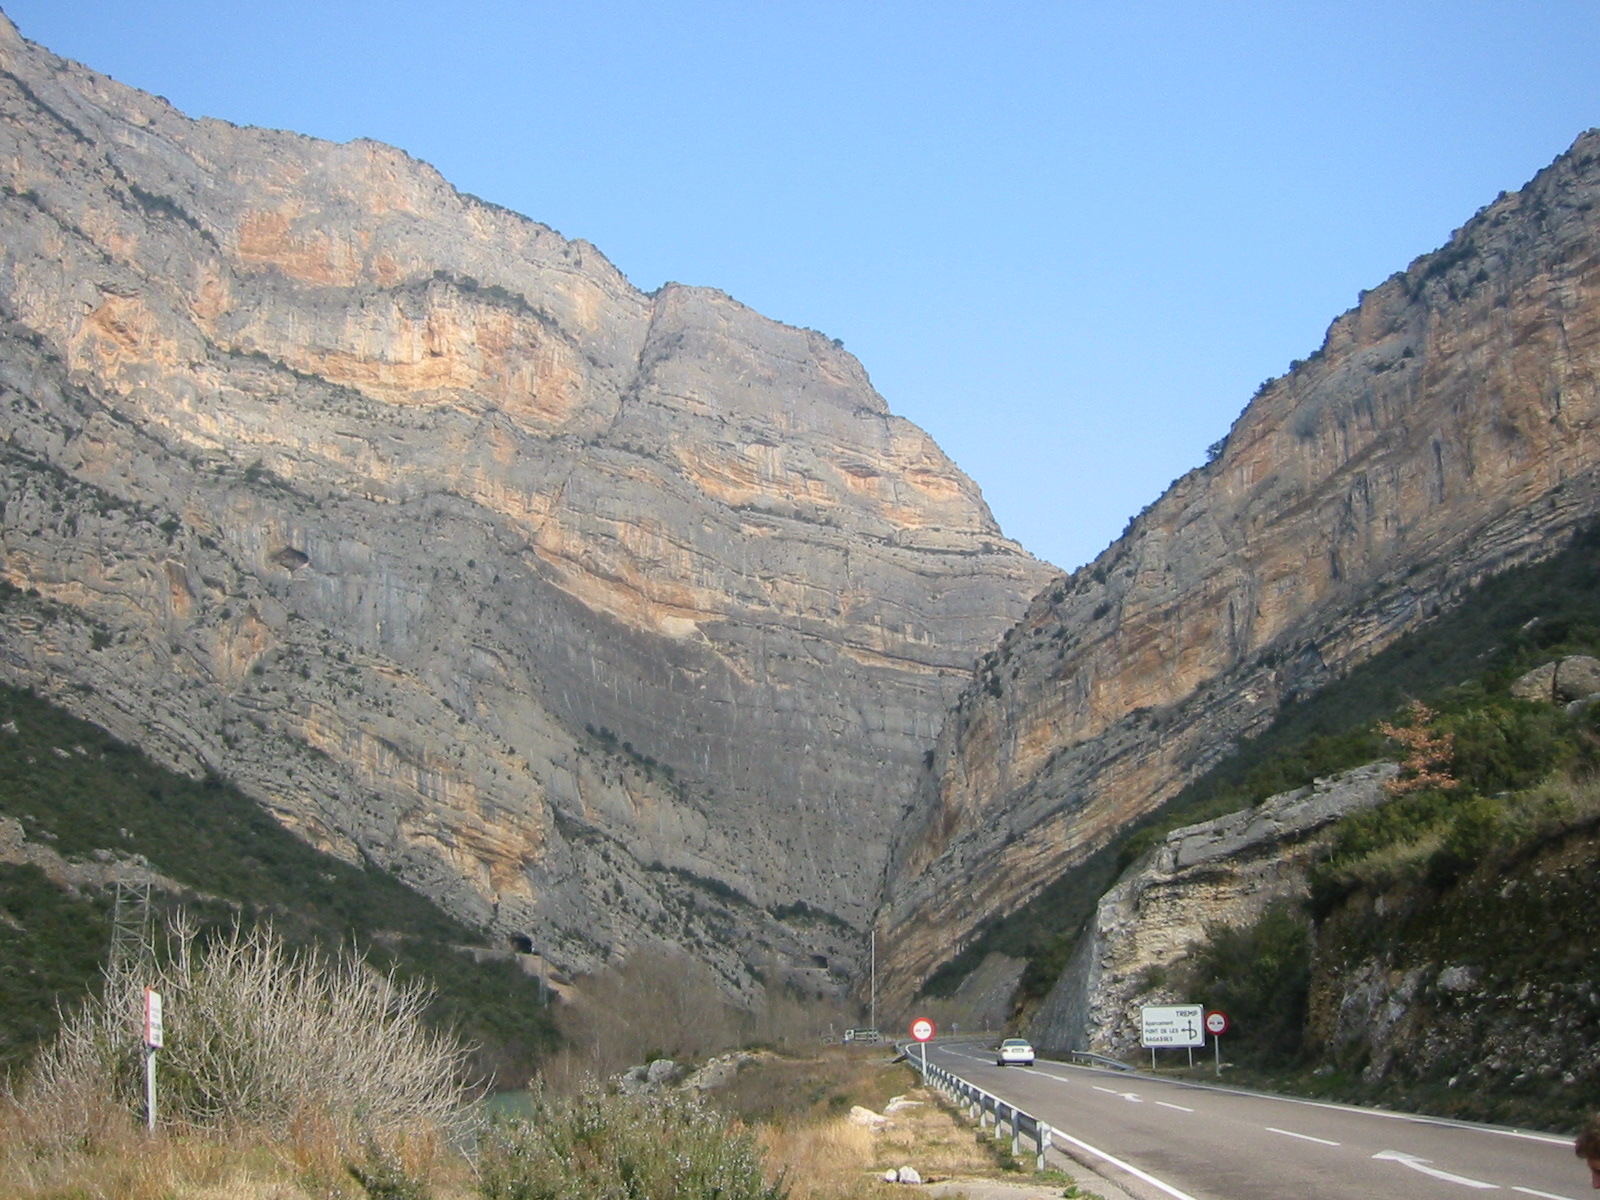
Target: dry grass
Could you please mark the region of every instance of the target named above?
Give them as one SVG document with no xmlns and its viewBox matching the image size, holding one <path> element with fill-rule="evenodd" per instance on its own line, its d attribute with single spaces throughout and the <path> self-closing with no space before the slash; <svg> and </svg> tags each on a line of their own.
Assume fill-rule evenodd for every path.
<svg viewBox="0 0 1600 1200">
<path fill-rule="evenodd" d="M 370 1173 L 376 1165 L 391 1168 L 405 1179 L 418 1182 L 434 1200 L 464 1200 L 473 1194 L 468 1165 L 433 1128 L 415 1123 L 361 1146 L 352 1146 L 345 1120 L 303 1114 L 283 1137 L 258 1129 L 232 1132 L 165 1129 L 150 1135 L 126 1110 L 112 1105 L 95 1106 L 93 1136 L 64 1140 L 41 1135 L 59 1115 L 46 1103 L 26 1103 L 9 1095 L 0 1099 L 0 1195 L 9 1200 L 366 1200 L 368 1194 L 350 1172 L 351 1165 Z M 80 1122 L 81 1112 L 66 1112 L 67 1122 Z"/>
<path fill-rule="evenodd" d="M 793 1200 L 849 1200 L 906 1195 L 905 1188 L 881 1181 L 884 1170 L 912 1165 L 928 1180 L 944 1178 L 992 1178 L 1007 1174 L 992 1142 L 945 1108 L 935 1094 L 921 1087 L 917 1074 L 882 1051 L 835 1047 L 806 1058 L 768 1057 L 742 1070 L 735 1084 L 712 1098 L 755 1125 L 771 1169 L 786 1171 Z M 855 1105 L 882 1115 L 897 1096 L 916 1103 L 888 1115 L 888 1125 L 879 1130 L 851 1123 L 849 1113 Z"/>
<path fill-rule="evenodd" d="M 765 1046 L 786 1050 L 816 1046 L 830 1030 L 855 1024 L 855 1014 L 846 1004 L 797 995 L 779 986 L 770 990 L 755 1010 L 748 1011 L 731 1004 L 715 974 L 707 967 L 668 947 L 647 946 L 636 949 L 624 963 L 583 979 L 554 1015 L 566 1047 L 540 1066 L 545 1087 L 575 1095 L 591 1077 L 604 1080 L 632 1066 L 660 1058 L 691 1062 L 740 1047 Z"/>
<path fill-rule="evenodd" d="M 0 1195 L 9 1200 L 367 1200 L 368 1194 L 351 1174 L 352 1157 L 322 1131 L 306 1129 L 300 1137 L 278 1142 L 264 1140 L 260 1135 L 236 1136 L 158 1134 L 152 1137 L 131 1128 L 126 1137 L 104 1142 L 93 1151 L 36 1155 L 0 1132 Z M 435 1200 L 464 1200 L 476 1195 L 467 1162 L 435 1141 L 404 1140 L 383 1152 Z M 370 1170 L 372 1159 L 365 1154 L 353 1156 L 355 1166 Z"/>
<path fill-rule="evenodd" d="M 783 1171 L 792 1200 L 905 1200 L 907 1189 L 881 1181 L 884 1170 L 911 1164 L 928 1180 L 1032 1179 L 1031 1173 L 1006 1171 L 991 1139 L 946 1109 L 905 1064 L 894 1064 L 885 1051 L 832 1047 L 808 1058 L 768 1055 L 741 1072 L 737 1085 L 707 1098 L 750 1123 L 772 1179 Z M 366 1200 L 366 1193 L 347 1170 L 353 1157 L 338 1121 L 301 1118 L 285 1138 L 273 1140 L 260 1133 L 232 1137 L 166 1134 L 151 1138 L 126 1118 L 89 1148 L 41 1155 L 17 1134 L 17 1112 L 0 1110 L 0 1196 L 13 1200 Z M 440 1138 L 415 1135 L 394 1140 L 383 1150 L 406 1178 L 421 1182 L 431 1200 L 467 1200 L 480 1194 L 469 1164 Z M 881 1114 L 898 1095 L 917 1103 L 888 1114 L 889 1125 L 877 1130 L 849 1122 L 850 1109 L 856 1104 Z M 372 1161 L 357 1154 L 356 1165 L 370 1169 Z"/>
</svg>

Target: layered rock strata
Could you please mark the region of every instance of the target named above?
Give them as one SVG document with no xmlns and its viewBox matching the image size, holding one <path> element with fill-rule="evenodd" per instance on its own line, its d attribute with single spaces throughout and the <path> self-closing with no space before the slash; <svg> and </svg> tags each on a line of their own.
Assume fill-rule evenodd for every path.
<svg viewBox="0 0 1600 1200">
<path fill-rule="evenodd" d="M 1547 555 L 1600 509 L 1600 389 L 1600 134 L 1587 133 L 1519 193 L 1503 195 L 1459 230 L 1448 245 L 1382 283 L 1336 321 L 1313 357 L 1263 386 L 1206 465 L 1180 478 L 1098 559 L 1043 594 L 988 658 L 941 737 L 928 784 L 900 839 L 884 884 L 889 996 L 906 997 L 983 922 L 1018 906 L 1269 723 L 1280 706 L 1308 694 L 1418 625 L 1488 574 Z"/>
<path fill-rule="evenodd" d="M 1324 830 L 1339 818 L 1390 798 L 1382 785 L 1398 773 L 1393 763 L 1376 763 L 1270 798 L 1252 809 L 1175 830 L 1135 865 L 1103 896 L 1065 971 L 1032 1020 L 1030 1035 L 1039 1046 L 1059 1050 L 1084 1050 L 1120 1057 L 1139 1050 L 1139 1010 L 1142 1004 L 1190 1003 L 1194 998 L 1173 990 L 1192 945 L 1203 940 L 1212 926 L 1251 926 L 1276 900 L 1304 901 L 1309 895 L 1309 868 L 1326 841 Z"/>
<path fill-rule="evenodd" d="M 977 489 L 921 430 L 891 413 L 855 360 L 825 336 L 771 322 L 716 291 L 674 286 L 642 294 L 591 246 L 453 189 L 428 166 L 373 141 L 341 144 L 182 116 L 166 103 L 48 54 L 0 21 L 0 679 L 32 686 L 175 767 L 225 774 L 316 844 L 395 872 L 453 909 L 583 970 L 648 939 L 689 947 L 745 988 L 766 959 L 823 970 L 837 984 L 857 956 L 890 839 L 946 712 L 979 654 L 1015 621 L 1050 572 L 1001 536 Z"/>
</svg>

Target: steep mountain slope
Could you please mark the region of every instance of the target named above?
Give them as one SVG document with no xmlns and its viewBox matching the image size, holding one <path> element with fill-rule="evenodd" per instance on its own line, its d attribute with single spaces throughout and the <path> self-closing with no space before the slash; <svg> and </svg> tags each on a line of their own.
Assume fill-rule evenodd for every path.
<svg viewBox="0 0 1600 1200">
<path fill-rule="evenodd" d="M 224 774 L 319 846 L 384 865 L 467 919 L 534 942 L 562 966 L 584 968 L 653 936 L 692 947 L 746 987 L 759 961 L 849 968 L 918 769 L 973 661 L 1013 623 L 1050 572 L 1002 537 L 975 488 L 920 430 L 890 413 L 855 360 L 823 336 L 770 322 L 717 292 L 674 286 L 640 294 L 594 248 L 464 194 L 395 149 L 199 121 L 28 43 L 0 19 L 0 579 L 0 679 L 37 688 L 171 765 Z"/>
<path fill-rule="evenodd" d="M 885 884 L 890 996 L 907 996 L 987 918 L 1014 908 L 1269 723 L 1281 704 L 1310 693 L 1450 604 L 1468 585 L 1507 566 L 1547 555 L 1600 506 L 1595 430 L 1600 342 L 1600 134 L 1588 133 L 1518 194 L 1499 197 L 1440 250 L 1392 277 L 1336 321 L 1313 359 L 1263 386 L 1209 464 L 1181 478 L 1096 561 L 1043 595 L 989 657 L 941 737 L 929 783 L 897 846 Z"/>
<path fill-rule="evenodd" d="M 261 807 L 212 776 L 193 781 L 162 769 L 128 746 L 36 697 L 0 685 L 0 1073 L 22 1066 L 99 983 L 112 944 L 116 886 L 127 886 L 128 914 L 137 913 L 136 895 L 148 883 L 150 930 L 159 941 L 177 908 L 205 932 L 266 923 L 292 945 L 319 944 L 330 950 L 356 948 L 375 965 L 423 982 L 436 993 L 428 1015 L 442 1027 L 455 1029 L 475 1047 L 473 1071 L 505 1087 L 519 1087 L 556 1037 L 535 959 L 487 946 L 481 930 L 466 927 L 390 876 L 324 855 L 278 825 Z"/>
</svg>

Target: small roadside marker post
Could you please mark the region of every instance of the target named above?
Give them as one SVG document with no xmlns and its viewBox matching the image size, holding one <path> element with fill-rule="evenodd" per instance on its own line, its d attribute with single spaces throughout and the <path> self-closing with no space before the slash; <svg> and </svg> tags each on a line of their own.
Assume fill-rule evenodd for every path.
<svg viewBox="0 0 1600 1200">
<path fill-rule="evenodd" d="M 1205 1027 L 1212 1037 L 1216 1058 L 1216 1074 L 1220 1078 L 1221 1073 L 1220 1050 L 1220 1037 L 1227 1032 L 1230 1026 L 1230 1021 L 1226 1014 L 1219 1010 L 1211 1010 L 1206 1013 L 1205 1020 Z"/>
<path fill-rule="evenodd" d="M 910 1027 L 911 1036 L 919 1043 L 922 1066 L 922 1076 L 926 1081 L 927 1073 L 926 1043 L 935 1036 L 936 1029 L 935 1024 L 931 1019 L 923 1017 L 913 1021 Z"/>
<path fill-rule="evenodd" d="M 157 1110 L 155 1061 L 156 1051 L 164 1046 L 163 1012 L 161 994 L 148 986 L 144 991 L 144 1032 L 146 1088 L 147 1130 L 153 1132 L 156 1125 Z"/>
</svg>

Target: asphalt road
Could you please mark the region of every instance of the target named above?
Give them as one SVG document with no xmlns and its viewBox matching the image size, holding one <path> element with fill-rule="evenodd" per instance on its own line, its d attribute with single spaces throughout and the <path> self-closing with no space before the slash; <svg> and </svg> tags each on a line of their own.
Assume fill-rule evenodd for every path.
<svg viewBox="0 0 1600 1200">
<path fill-rule="evenodd" d="M 981 1043 L 932 1044 L 929 1060 L 1038 1117 L 1056 1130 L 1055 1144 L 1141 1200 L 1462 1200 L 1493 1191 L 1548 1200 L 1580 1200 L 1590 1194 L 1587 1171 L 1566 1138 L 1250 1093 L 1040 1060 L 1033 1068 L 995 1066 L 992 1049 Z"/>
</svg>

